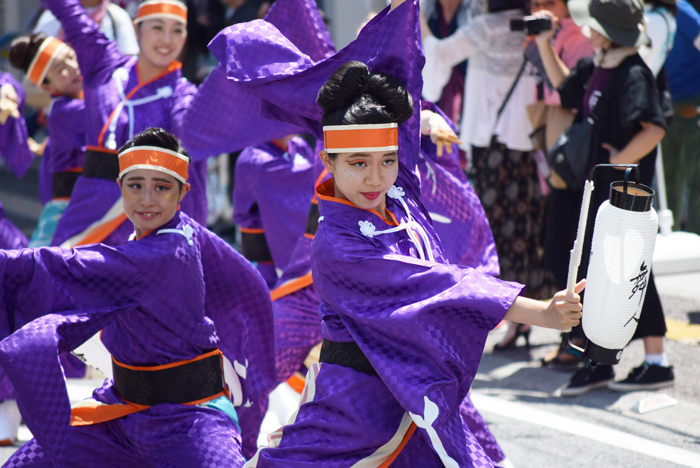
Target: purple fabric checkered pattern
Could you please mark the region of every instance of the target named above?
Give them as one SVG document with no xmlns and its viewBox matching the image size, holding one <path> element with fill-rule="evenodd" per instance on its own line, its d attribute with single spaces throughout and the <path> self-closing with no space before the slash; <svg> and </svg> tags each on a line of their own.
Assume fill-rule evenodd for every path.
<svg viewBox="0 0 700 468">
<path fill-rule="evenodd" d="M 5 216 L 2 204 L 0 204 L 0 250 L 22 249 L 28 245 L 28 240 L 24 234 L 8 219 Z"/>
<path fill-rule="evenodd" d="M 131 365 L 152 366 L 193 358 L 217 346 L 232 362 L 236 361 L 247 367 L 247 377 L 241 380 L 245 398 L 252 404 L 274 384 L 272 311 L 267 288 L 255 268 L 222 240 L 183 214 L 179 214 L 162 228 L 193 229 L 192 245 L 181 235 L 152 233 L 140 240 L 115 248 L 100 244 L 68 250 L 53 248 L 0 251 L 0 316 L 7 318 L 2 323 L 28 324 L 0 343 L 0 360 L 18 391 L 26 422 L 47 454 L 60 461 L 71 438 L 67 419 L 70 412 L 63 375 L 58 362 L 58 353 L 72 350 L 101 328 L 104 346 L 120 361 Z M 116 403 L 109 383 L 94 396 L 107 403 Z M 212 451 L 212 461 L 232 449 L 230 445 L 224 444 Z M 157 435 L 146 436 L 149 430 L 137 435 L 142 444 L 159 440 Z M 172 419 L 177 419 L 178 404 L 170 406 Z M 197 452 L 192 446 L 185 446 L 183 451 Z M 186 466 L 173 463 L 153 466 Z M 207 466 L 229 466 L 213 462 Z M 131 432 L 136 435 L 137 424 Z"/>
<path fill-rule="evenodd" d="M 283 0 L 274 3 L 265 18 L 268 23 L 275 25 L 282 34 L 298 47 L 301 52 L 307 55 L 316 62 L 334 55 L 336 50 L 315 0 Z"/>
<path fill-rule="evenodd" d="M 218 410 L 191 406 L 162 405 L 120 419 L 85 427 L 71 427 L 68 434 L 66 466 L 76 468 L 187 468 L 195 467 L 214 468 L 237 468 L 243 466 L 244 460 L 240 453 L 241 443 L 237 428 L 230 418 Z M 33 439 L 18 450 L 4 466 L 11 468 L 51 468 L 55 467 L 46 451 Z"/>
<path fill-rule="evenodd" d="M 476 438 L 486 454 L 495 462 L 499 462 L 506 458 L 506 457 L 487 425 L 482 416 L 473 404 L 469 395 L 462 401 L 459 410 L 464 422 L 467 426 L 469 430 Z"/>
<path fill-rule="evenodd" d="M 273 302 L 276 337 L 275 346 L 276 351 L 275 356 L 277 371 L 277 381 L 282 383 L 303 367 L 303 363 L 311 349 L 322 341 L 321 321 L 318 315 L 318 308 L 320 301 L 313 284 Z"/>
<path fill-rule="evenodd" d="M 416 164 L 419 132 L 419 101 L 422 82 L 420 71 L 424 63 L 420 39 L 412 34 L 386 34 L 387 31 L 405 29 L 406 22 L 411 25 L 413 11 L 403 6 L 392 12 L 385 11 L 367 24 L 358 38 L 336 54 L 315 64 L 310 58 L 301 52 L 272 25 L 260 20 L 229 27 L 220 33 L 210 44 L 210 50 L 226 67 L 227 77 L 264 100 L 263 115 L 273 117 L 304 126 L 318 138 L 322 138 L 320 121 L 323 113 L 315 101 L 319 88 L 341 64 L 351 60 L 359 60 L 365 62 L 373 72 L 382 72 L 395 75 L 410 91 L 415 104 L 414 116 L 403 125 L 404 131 L 400 133 L 399 158 L 412 168 Z"/>
<path fill-rule="evenodd" d="M 495 244 L 489 223 L 482 205 L 471 184 L 460 167 L 458 148 L 456 144 L 452 145 L 452 154 L 444 152 L 441 157 L 437 157 L 437 147 L 428 136 L 422 136 L 421 141 L 421 159 L 417 162 L 421 178 L 421 199 L 428 211 L 449 219 L 449 224 L 433 219 L 433 225 L 445 249 L 450 263 L 471 267 L 493 276 L 498 276 L 500 271 Z M 456 132 L 456 127 L 442 111 L 431 102 L 421 101 L 422 108 L 435 112 L 441 115 Z"/>
<path fill-rule="evenodd" d="M 5 161 L 8 166 L 15 174 L 19 178 L 23 177 L 30 167 L 34 156 L 29 149 L 27 145 L 28 134 L 24 118 L 20 115 L 20 118 L 9 117 L 7 121 L 4 125 L 0 125 L 0 155 Z M 18 109 L 21 115 L 26 96 L 24 88 L 8 73 L 0 72 L 0 86 L 7 84 L 11 85 L 16 91 L 18 96 Z"/>
<path fill-rule="evenodd" d="M 258 229 L 262 228 L 276 267 L 282 269 L 287 267 L 298 239 L 304 235 L 308 216 L 310 201 L 314 194 L 314 183 L 324 168 L 322 161 L 302 138 L 296 137 L 289 141 L 287 152 L 271 142 L 248 148 L 241 153 L 236 162 L 236 178 L 233 195 L 234 207 L 233 219 L 235 223 L 244 228 Z"/>
</svg>

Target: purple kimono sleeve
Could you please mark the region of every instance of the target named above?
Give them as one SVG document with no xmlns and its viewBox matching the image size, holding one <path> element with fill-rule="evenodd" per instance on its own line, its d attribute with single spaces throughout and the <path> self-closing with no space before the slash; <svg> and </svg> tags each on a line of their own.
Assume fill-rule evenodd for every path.
<svg viewBox="0 0 700 468">
<path fill-rule="evenodd" d="M 129 58 L 121 54 L 115 42 L 108 39 L 93 20 L 88 16 L 79 0 L 42 0 L 42 5 L 53 13 L 56 18 L 60 21 L 66 36 L 65 40 L 76 52 L 82 74 L 88 82 L 94 77 L 105 69 L 109 70 L 118 68 L 121 64 L 126 62 Z"/>
<path fill-rule="evenodd" d="M 323 248 L 326 259 L 321 266 L 313 260 L 314 284 L 324 302 L 321 307 L 324 318 L 324 336 L 329 337 L 329 328 L 336 327 L 340 333 L 344 327 L 360 347 L 388 387 L 406 410 L 423 415 L 424 395 L 439 406 L 441 417 L 452 415 L 468 391 L 476 373 L 488 332 L 500 322 L 516 298 L 523 293 L 524 286 L 502 281 L 469 268 L 445 264 L 436 264 L 405 256 L 391 255 L 364 257 L 359 254 L 334 254 Z M 343 323 L 338 329 L 337 319 Z"/>
<path fill-rule="evenodd" d="M 149 260 L 148 250 L 142 248 L 138 255 L 129 256 L 113 248 L 99 244 L 71 250 L 56 248 L 45 248 L 5 251 L 0 251 L 0 338 L 7 336 L 31 321 L 44 315 L 57 312 L 108 307 L 121 307 L 128 304 L 141 303 L 149 297 L 144 282 L 149 278 L 149 287 L 157 287 L 144 272 L 158 259 Z"/>
<path fill-rule="evenodd" d="M 247 147 L 239 156 L 236 162 L 234 190 L 233 193 L 233 222 L 242 227 L 248 229 L 262 229 L 263 227 L 259 211 L 255 207 L 257 198 L 256 193 L 256 188 L 259 187 L 256 175 L 256 167 L 253 155 L 258 151 L 255 147 Z"/>
<path fill-rule="evenodd" d="M 24 117 L 20 114 L 20 118 L 9 117 L 5 124 L 0 126 L 0 156 L 4 159 L 8 166 L 15 174 L 19 178 L 23 177 L 31 166 L 34 157 L 27 144 L 28 133 Z M 7 84 L 11 85 L 16 91 L 18 98 L 18 110 L 21 113 L 24 105 L 25 97 L 25 92 L 23 87 L 8 73 L 0 72 L 0 86 Z"/>
<path fill-rule="evenodd" d="M 203 229 L 202 248 L 202 264 L 204 273 L 206 293 L 205 300 L 205 314 L 214 321 L 220 341 L 220 348 L 233 364 L 236 362 L 246 370 L 239 372 L 243 389 L 243 401 L 250 400 L 253 404 L 257 398 L 271 388 L 275 382 L 273 317 L 269 291 L 265 283 L 253 265 L 219 237 Z M 241 330 L 245 330 L 244 339 L 239 341 Z"/>
<path fill-rule="evenodd" d="M 264 19 L 277 27 L 279 31 L 303 52 L 316 62 L 335 54 L 335 47 L 315 0 L 285 0 L 274 3 Z"/>
<path fill-rule="evenodd" d="M 80 99 L 57 98 L 52 103 L 50 113 L 47 119 L 48 132 L 51 137 L 51 150 L 48 170 L 51 174 L 78 167 L 82 167 L 84 160 L 84 154 L 86 142 L 86 120 L 85 102 Z"/>
<path fill-rule="evenodd" d="M 50 314 L 33 321 L 0 342 L 0 364 L 15 387 L 19 407 L 24 421 L 43 450 L 50 458 L 56 467 L 63 468 L 65 464 L 71 409 L 63 370 L 59 358 L 59 354 L 73 350 L 111 322 L 123 308 L 105 308 L 62 314 Z"/>
<path fill-rule="evenodd" d="M 3 338 L 10 332 L 15 332 L 0 343 L 0 363 L 17 390 L 19 405 L 26 423 L 46 453 L 50 455 L 57 466 L 63 466 L 66 448 L 70 414 L 70 404 L 58 355 L 74 349 L 116 317 L 115 313 L 120 310 L 131 309 L 148 300 L 150 287 L 158 288 L 158 284 L 144 285 L 145 272 L 155 265 L 144 248 L 132 257 L 106 246 L 94 245 L 69 251 L 57 248 L 26 249 L 19 251 L 0 251 L 0 313 Z"/>
<path fill-rule="evenodd" d="M 247 92 L 242 86 L 229 82 L 226 78 L 225 68 L 219 64 L 200 86 L 196 94 L 176 122 L 177 133 L 190 154 L 195 160 L 240 150 L 249 146 L 304 131 L 300 126 L 273 118 L 266 118 L 262 114 L 262 99 Z M 265 20 L 276 26 L 286 38 L 311 57 L 311 60 L 318 61 L 333 54 L 335 49 L 315 2 L 311 0 L 287 0 L 274 3 Z"/>
<path fill-rule="evenodd" d="M 265 21 L 259 20 L 232 26 L 222 31 L 208 46 L 216 58 L 225 66 L 228 79 L 240 84 L 263 100 L 263 116 L 278 119 L 305 127 L 318 138 L 322 138 L 321 120 L 323 112 L 316 102 L 319 89 L 337 68 L 347 61 L 356 60 L 365 62 L 372 72 L 382 72 L 391 74 L 407 87 L 415 103 L 413 116 L 400 127 L 399 158 L 412 172 L 418 157 L 420 94 L 422 83 L 421 71 L 424 63 L 420 41 L 420 32 L 418 22 L 418 4 L 416 0 L 406 2 L 391 12 L 387 9 L 368 23 L 355 40 L 336 54 L 317 63 L 304 53 L 273 25 Z"/>
</svg>

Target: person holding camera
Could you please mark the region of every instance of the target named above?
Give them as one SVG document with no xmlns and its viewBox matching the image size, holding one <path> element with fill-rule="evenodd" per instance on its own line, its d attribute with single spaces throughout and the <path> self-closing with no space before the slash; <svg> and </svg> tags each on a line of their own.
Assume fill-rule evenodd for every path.
<svg viewBox="0 0 700 468">
<path fill-rule="evenodd" d="M 532 25 L 536 21 L 545 21 L 539 30 L 532 31 L 536 34 L 529 35 L 525 48 L 525 56 L 536 65 L 542 78 L 535 91 L 539 101 L 532 105 L 529 113 L 533 128 L 542 130 L 534 133 L 540 136 L 536 141 L 536 146 L 545 154 L 550 151 L 559 137 L 569 128 L 575 117 L 574 112 L 562 107 L 558 92 L 548 79 L 534 37 L 542 31 L 548 30 L 554 35 L 550 41 L 554 51 L 567 68 L 573 68 L 581 58 L 594 56 L 594 50 L 589 40 L 571 18 L 566 0 L 532 0 Z M 568 267 L 568 255 L 571 245 L 565 245 L 549 232 L 556 229 L 559 207 L 562 199 L 566 200 L 566 186 L 556 173 L 548 170 L 541 173 L 543 179 L 547 179 L 549 192 L 548 201 L 548 217 L 545 230 L 544 251 L 545 262 L 553 274 L 556 287 L 560 289 L 566 288 L 566 274 Z M 562 339 L 561 345 L 542 359 L 543 365 L 576 365 L 580 360 L 580 352 L 568 346 L 568 340 Z M 510 329 L 505 338 L 493 349 L 506 349 L 515 345 L 513 338 L 517 339 L 517 333 L 512 333 Z M 558 27 L 551 23 L 553 17 L 558 18 Z M 573 340 L 581 345 L 579 337 Z"/>
<path fill-rule="evenodd" d="M 422 19 L 421 29 L 426 59 L 424 70 L 430 70 L 429 74 L 423 73 L 425 87 L 435 86 L 428 80 L 441 80 L 443 84 L 449 80 L 453 66 L 469 57 L 465 94 L 464 110 L 460 127 L 460 139 L 464 144 L 463 148 L 471 153 L 472 168 L 475 172 L 473 184 L 484 208 L 492 230 L 499 259 L 500 279 L 527 284 L 527 297 L 538 299 L 550 298 L 554 291 L 551 275 L 544 265 L 542 242 L 546 212 L 546 201 L 541 191 L 529 135 L 532 131 L 526 107 L 534 101 L 535 80 L 523 57 L 522 46 L 526 38 L 525 31 L 511 31 L 510 21 L 522 19 L 525 13 L 525 3 L 521 0 L 489 0 L 488 13 L 477 16 L 449 37 L 440 40 L 433 36 L 426 21 Z M 521 325 L 523 335 L 527 326 Z"/>
<path fill-rule="evenodd" d="M 643 8 L 639 0 L 569 0 L 568 7 L 574 22 L 581 27 L 587 26 L 590 30 L 590 41 L 596 52 L 595 57 L 582 59 L 570 70 L 555 52 L 551 43 L 555 30 L 542 31 L 535 39 L 549 79 L 558 90 L 562 106 L 577 111 L 576 120 L 582 120 L 594 116 L 595 120 L 591 137 L 590 154 L 581 156 L 588 158 L 588 168 L 601 163 L 626 164 L 639 163 L 639 183 L 651 185 L 655 170 L 656 147 L 665 134 L 666 122 L 661 107 L 655 78 L 638 53 L 638 48 L 649 41 L 644 31 Z M 632 370 L 628 377 L 620 382 L 614 382 L 613 366 L 587 364 L 576 372 L 562 392 L 562 396 L 576 396 L 604 386 L 620 391 L 662 388 L 674 384 L 673 370 L 664 352 L 663 340 L 666 330 L 663 311 L 652 273 L 649 278 L 647 294 L 634 338 L 644 338 L 646 358 L 642 365 Z M 575 239 L 583 191 L 565 191 L 556 212 L 559 229 L 550 232 L 568 252 Z M 596 171 L 594 182 L 595 188 L 590 205 L 589 219 L 593 219 L 599 207 L 608 197 L 610 183 L 621 178 L 621 174 L 611 169 Z M 579 277 L 586 276 L 591 245 L 593 223 L 588 223 Z M 549 16 L 556 27 L 560 19 L 548 12 L 540 12 L 544 16 Z M 566 277 L 566 269 L 559 274 Z"/>
</svg>

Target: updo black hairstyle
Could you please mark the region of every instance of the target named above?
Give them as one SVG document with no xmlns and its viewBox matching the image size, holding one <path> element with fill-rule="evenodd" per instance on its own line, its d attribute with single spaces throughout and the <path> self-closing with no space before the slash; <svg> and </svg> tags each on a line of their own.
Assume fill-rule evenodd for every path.
<svg viewBox="0 0 700 468">
<path fill-rule="evenodd" d="M 163 129 L 156 127 L 151 127 L 134 136 L 134 137 L 119 149 L 119 154 L 131 148 L 138 146 L 151 146 L 161 148 L 178 153 L 186 157 L 191 164 L 191 159 L 186 150 L 178 139 Z M 183 183 L 178 179 L 179 189 L 182 189 Z"/>
<path fill-rule="evenodd" d="M 12 42 L 9 54 L 9 59 L 12 66 L 26 73 L 37 52 L 41 45 L 47 37 L 44 33 L 40 32 L 27 36 L 22 36 L 18 37 Z M 44 84 L 48 84 L 48 79 L 45 79 Z"/>
<path fill-rule="evenodd" d="M 317 100 L 324 112 L 322 122 L 324 126 L 331 125 L 371 124 L 392 123 L 401 124 L 410 118 L 413 112 L 413 104 L 411 96 L 405 87 L 392 75 L 381 73 L 370 73 L 369 69 L 365 63 L 357 61 L 350 61 L 340 66 L 332 75 L 319 91 Z"/>
</svg>

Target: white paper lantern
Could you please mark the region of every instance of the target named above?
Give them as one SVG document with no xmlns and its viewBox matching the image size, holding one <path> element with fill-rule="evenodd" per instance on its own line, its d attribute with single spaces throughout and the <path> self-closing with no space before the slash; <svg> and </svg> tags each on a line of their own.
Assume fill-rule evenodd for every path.
<svg viewBox="0 0 700 468">
<path fill-rule="evenodd" d="M 654 248 L 658 227 L 658 217 L 652 206 L 654 192 L 643 184 L 616 182 L 610 188 L 610 199 L 600 206 L 595 221 L 582 319 L 583 328 L 587 338 L 586 355 L 593 361 L 605 364 L 618 364 L 623 349 L 634 335 L 644 302 L 650 275 Z"/>
</svg>

